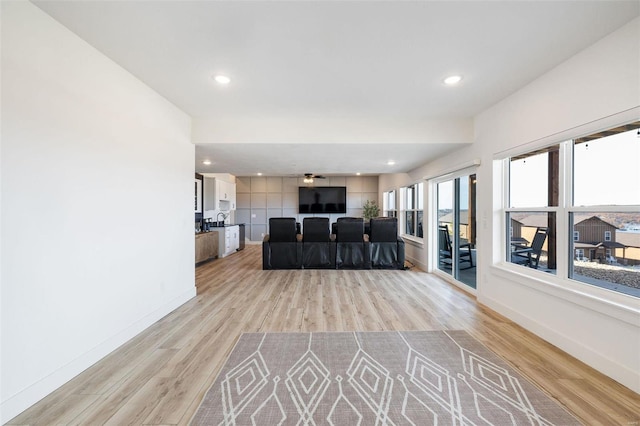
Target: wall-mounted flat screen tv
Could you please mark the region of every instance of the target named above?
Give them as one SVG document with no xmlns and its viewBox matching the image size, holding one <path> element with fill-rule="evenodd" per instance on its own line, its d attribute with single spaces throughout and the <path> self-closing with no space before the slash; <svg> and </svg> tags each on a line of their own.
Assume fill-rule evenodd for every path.
<svg viewBox="0 0 640 426">
<path fill-rule="evenodd" d="M 346 187 L 299 187 L 299 213 L 303 214 L 306 213 L 346 213 Z"/>
</svg>

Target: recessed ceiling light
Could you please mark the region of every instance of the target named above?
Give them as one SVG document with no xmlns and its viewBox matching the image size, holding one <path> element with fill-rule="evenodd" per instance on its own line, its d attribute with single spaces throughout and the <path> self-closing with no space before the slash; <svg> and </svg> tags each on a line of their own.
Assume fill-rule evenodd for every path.
<svg viewBox="0 0 640 426">
<path fill-rule="evenodd" d="M 359 172 L 357 172 L 356 175 L 359 176 L 362 174 Z"/>
<path fill-rule="evenodd" d="M 210 165 L 213 163 L 209 160 L 204 160 L 202 163 L 205 165 Z"/>
<path fill-rule="evenodd" d="M 263 175 L 260 171 L 259 173 L 258 171 L 257 176 L 262 176 Z"/>
<path fill-rule="evenodd" d="M 453 75 L 444 79 L 444 83 L 447 85 L 455 85 L 459 83 L 462 79 L 463 78 L 459 75 Z"/>
<path fill-rule="evenodd" d="M 391 160 L 387 162 L 388 163 L 386 164 L 391 166 L 396 164 L 395 161 Z"/>
<path fill-rule="evenodd" d="M 215 81 L 220 84 L 225 85 L 230 83 L 230 78 L 226 76 L 222 75 L 216 75 L 214 78 Z"/>
</svg>

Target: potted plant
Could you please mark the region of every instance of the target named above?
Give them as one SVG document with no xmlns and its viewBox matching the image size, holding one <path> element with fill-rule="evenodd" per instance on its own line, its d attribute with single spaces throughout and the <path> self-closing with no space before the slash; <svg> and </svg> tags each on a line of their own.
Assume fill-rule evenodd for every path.
<svg viewBox="0 0 640 426">
<path fill-rule="evenodd" d="M 375 218 L 379 216 L 380 210 L 375 201 L 367 200 L 363 207 L 363 216 L 365 220 L 370 220 L 371 218 Z"/>
</svg>

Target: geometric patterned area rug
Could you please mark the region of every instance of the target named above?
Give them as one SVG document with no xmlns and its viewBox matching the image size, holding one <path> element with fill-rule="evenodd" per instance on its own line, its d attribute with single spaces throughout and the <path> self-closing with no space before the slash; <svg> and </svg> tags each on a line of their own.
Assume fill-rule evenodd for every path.
<svg viewBox="0 0 640 426">
<path fill-rule="evenodd" d="M 242 335 L 191 421 L 192 425 L 446 425 L 580 425 L 578 421 L 545 394 L 513 370 L 500 358 L 464 331 L 410 331 L 404 332 L 247 333 Z"/>
</svg>

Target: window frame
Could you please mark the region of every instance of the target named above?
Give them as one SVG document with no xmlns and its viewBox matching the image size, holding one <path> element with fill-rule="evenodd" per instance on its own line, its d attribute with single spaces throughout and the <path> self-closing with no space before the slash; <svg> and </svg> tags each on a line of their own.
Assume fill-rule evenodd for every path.
<svg viewBox="0 0 640 426">
<path fill-rule="evenodd" d="M 423 241 L 424 237 L 425 220 L 424 209 L 424 196 L 425 182 L 421 181 L 418 181 L 400 188 L 400 198 L 401 202 L 399 214 L 401 229 L 401 236 L 418 241 Z M 411 213 L 412 218 L 414 225 L 413 233 L 407 233 L 407 213 Z M 419 236 L 419 222 L 418 224 L 419 213 L 422 213 L 422 236 Z M 412 195 L 411 203 L 409 203 L 408 196 L 410 192 Z M 419 201 L 422 200 L 422 208 L 419 208 Z M 412 207 L 408 208 L 410 204 Z"/>
<path fill-rule="evenodd" d="M 383 192 L 383 210 L 382 212 L 384 217 L 397 217 L 398 213 L 398 189 L 391 189 L 391 190 Z M 393 193 L 394 204 L 392 207 L 394 208 L 389 208 L 389 195 Z"/>
<path fill-rule="evenodd" d="M 566 183 L 563 168 L 566 147 L 561 142 L 555 141 L 541 146 L 512 154 L 502 158 L 503 176 L 503 198 L 502 213 L 503 229 L 511 228 L 511 221 L 507 222 L 507 217 L 514 213 L 555 214 L 555 237 L 556 266 L 554 276 L 559 276 L 563 271 L 561 265 L 563 254 L 559 248 L 562 247 L 561 242 L 569 238 L 569 235 L 561 235 L 560 229 L 561 215 L 564 197 L 566 192 Z M 530 154 L 533 155 L 541 154 L 545 149 L 548 153 L 557 149 L 559 157 L 558 184 L 558 205 L 554 206 L 536 206 L 510 207 L 510 196 L 511 192 L 510 171 L 512 158 L 517 156 Z M 534 276 L 540 274 L 551 275 L 543 271 L 516 264 L 511 261 L 511 234 L 508 239 L 503 235 L 502 242 L 503 251 L 502 254 L 502 263 L 507 264 L 519 271 L 525 270 L 527 274 L 531 272 Z M 546 240 L 546 244 L 549 245 L 549 234 Z"/>
<path fill-rule="evenodd" d="M 538 278 L 538 282 L 551 283 L 578 293 L 588 292 L 608 301 L 632 299 L 636 302 L 639 297 L 584 281 L 573 277 L 575 249 L 572 218 L 577 214 L 592 213 L 637 213 L 639 205 L 599 205 L 575 206 L 573 198 L 574 172 L 573 143 L 580 138 L 623 126 L 636 125 L 636 118 L 622 122 L 611 123 L 604 127 L 593 128 L 578 135 L 568 131 L 558 135 L 541 140 L 534 144 L 530 144 L 495 155 L 493 159 L 499 161 L 502 179 L 501 238 L 502 253 L 499 258 L 494 258 L 496 264 L 507 270 Z M 510 181 L 509 166 L 511 158 L 547 148 L 555 145 L 559 146 L 558 206 L 538 208 L 509 208 Z M 521 267 L 508 261 L 508 244 L 510 224 L 506 223 L 507 212 L 529 212 L 556 212 L 556 258 L 557 262 L 556 275 L 551 275 L 539 270 Z"/>
</svg>

